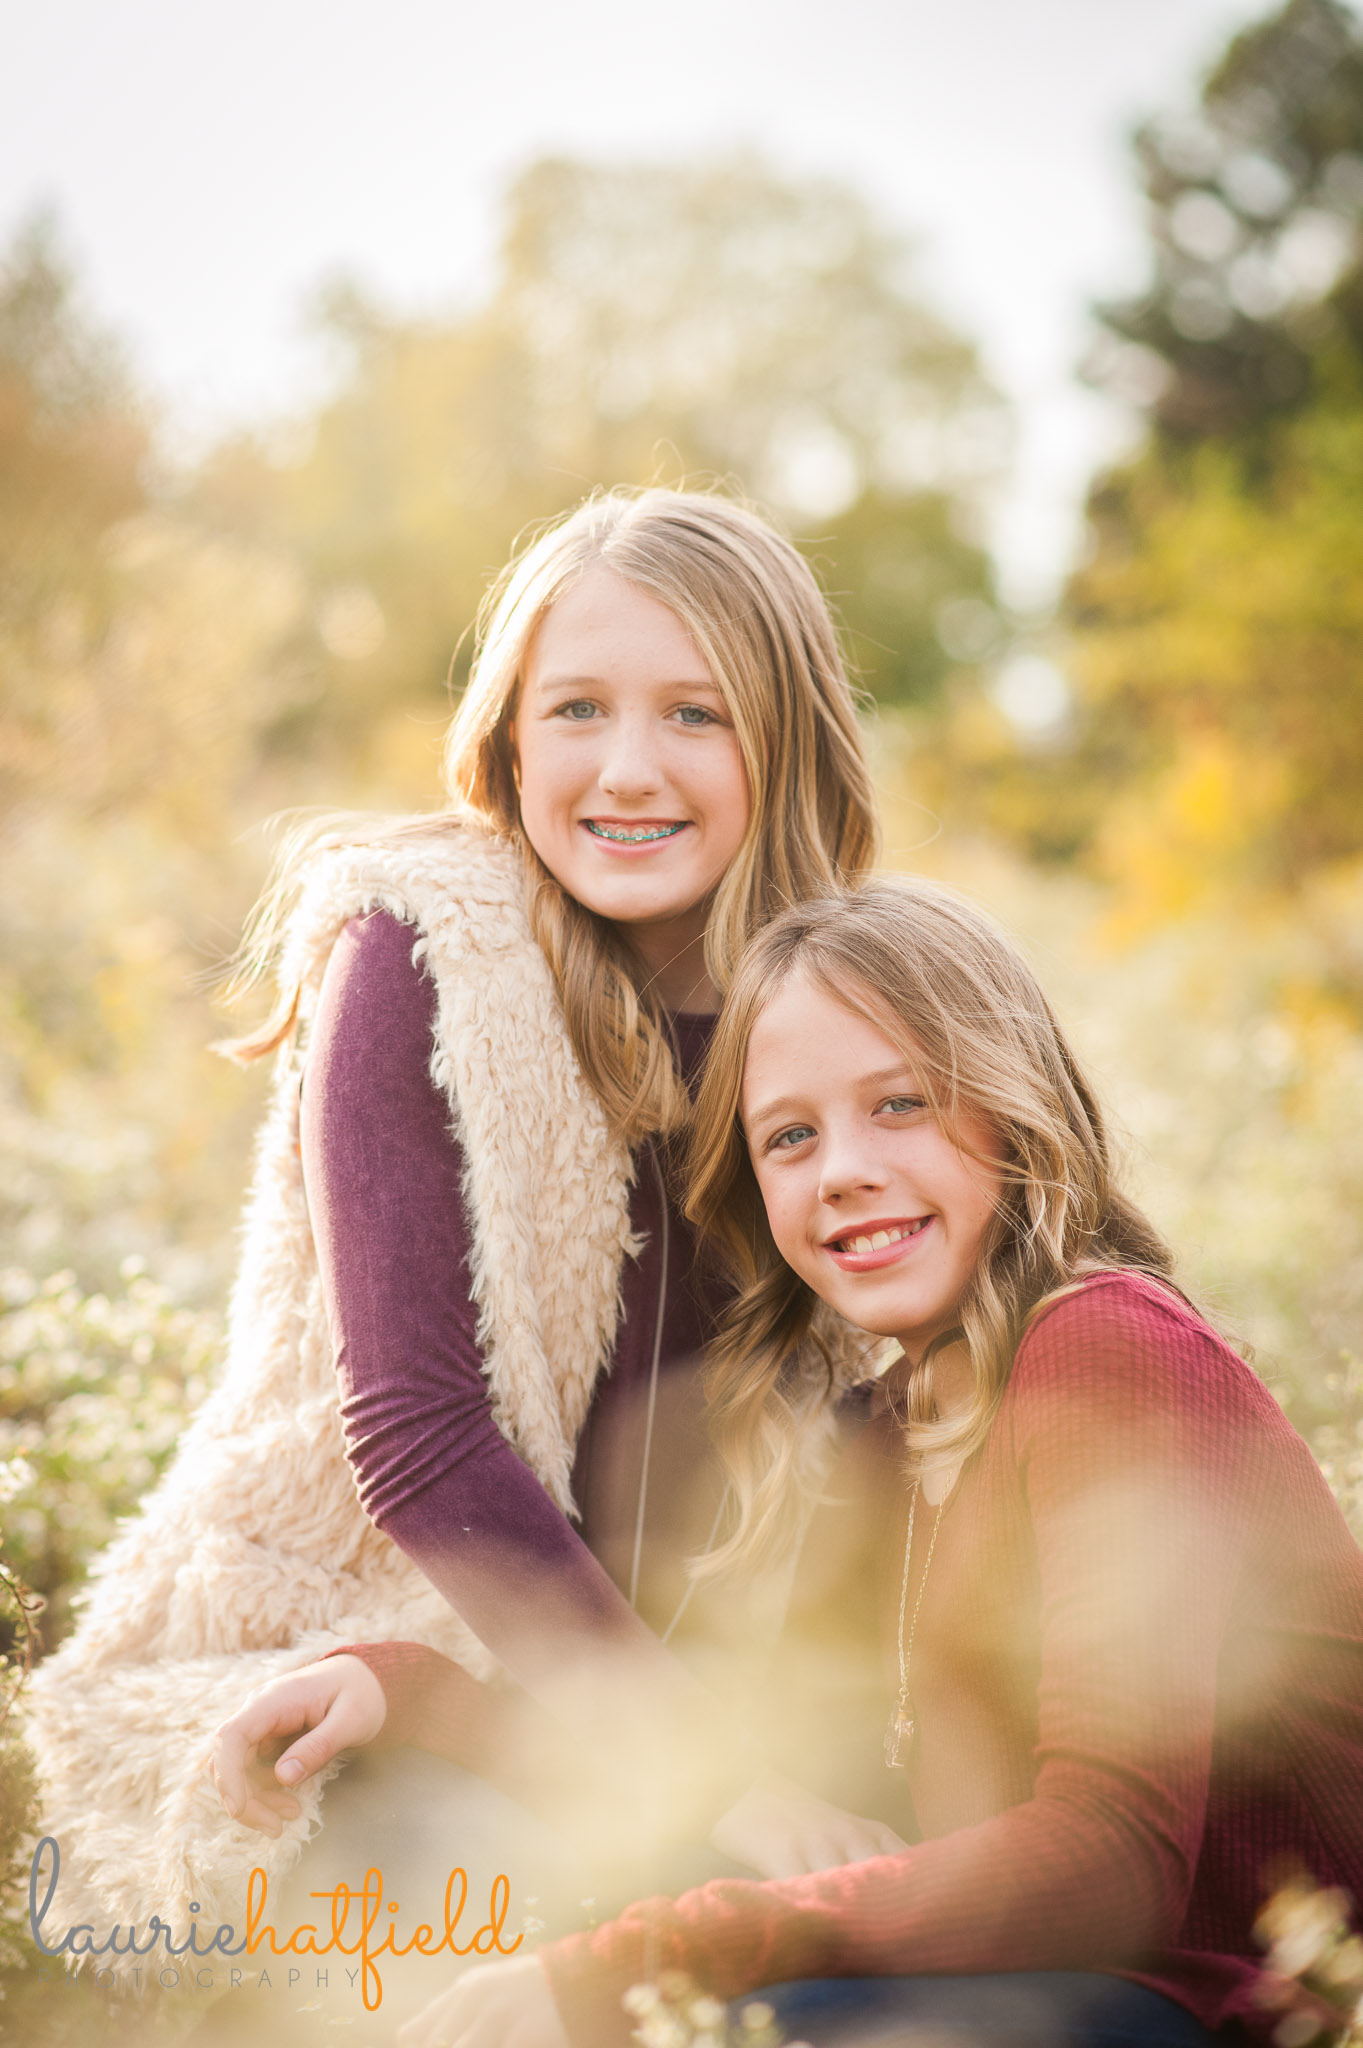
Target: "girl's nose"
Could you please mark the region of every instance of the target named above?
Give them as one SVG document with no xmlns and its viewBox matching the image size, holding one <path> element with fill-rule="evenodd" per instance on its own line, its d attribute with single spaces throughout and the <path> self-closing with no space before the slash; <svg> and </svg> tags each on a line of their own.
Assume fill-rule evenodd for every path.
<svg viewBox="0 0 1363 2048">
<path fill-rule="evenodd" d="M 614 727 L 597 779 L 604 794 L 636 799 L 656 793 L 663 785 L 664 779 L 649 732 L 641 725 L 625 718 Z"/>
<path fill-rule="evenodd" d="M 871 1149 L 852 1132 L 842 1133 L 826 1132 L 820 1168 L 818 1194 L 821 1201 L 832 1205 L 853 1194 L 879 1191 L 886 1183 L 886 1177 Z"/>
</svg>

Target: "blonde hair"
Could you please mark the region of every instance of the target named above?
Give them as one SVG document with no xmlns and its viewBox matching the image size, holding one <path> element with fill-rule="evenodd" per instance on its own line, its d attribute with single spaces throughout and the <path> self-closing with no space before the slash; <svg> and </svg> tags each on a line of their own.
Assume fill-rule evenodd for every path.
<svg viewBox="0 0 1363 2048">
<path fill-rule="evenodd" d="M 1102 1110 L 1034 976 L 1012 943 L 984 913 L 950 891 L 922 881 L 881 880 L 848 894 L 795 906 L 773 921 L 752 943 L 733 980 L 713 1039 L 689 1137 L 689 1215 L 719 1247 L 739 1286 L 711 1350 L 706 1389 L 712 1423 L 737 1510 L 730 1539 L 696 1567 L 704 1574 L 770 1562 L 788 1542 L 809 1504 L 801 1477 L 803 1445 L 833 1392 L 826 1347 L 819 1339 L 816 1296 L 781 1258 L 771 1234 L 741 1124 L 741 1093 L 747 1048 L 758 1014 L 792 977 L 801 977 L 876 1024 L 911 1055 L 917 1087 L 944 1131 L 955 1141 L 967 1116 L 993 1131 L 1000 1185 L 996 1213 L 957 1313 L 958 1327 L 930 1345 L 908 1378 L 904 1424 L 908 1452 L 918 1471 L 955 1463 L 977 1449 L 988 1433 L 1029 1314 L 1094 1267 L 1124 1268 L 1165 1280 L 1173 1262 L 1160 1236 L 1114 1183 Z M 971 1390 L 965 1409 L 939 1421 L 933 1407 L 932 1357 L 953 1339 L 965 1341 Z"/>
<path fill-rule="evenodd" d="M 482 602 L 470 678 L 448 731 L 443 760 L 449 811 L 364 832 L 332 822 L 325 843 L 474 824 L 517 845 L 524 860 L 531 927 L 551 967 L 575 1052 L 615 1129 L 629 1141 L 679 1128 L 687 1109 L 661 1001 L 642 979 L 625 935 L 567 895 L 521 833 L 511 731 L 524 662 L 537 626 L 551 605 L 596 566 L 605 567 L 659 599 L 680 619 L 708 665 L 733 721 L 752 799 L 744 840 L 717 890 L 706 928 L 706 965 L 717 987 L 726 988 L 745 943 L 773 914 L 794 900 L 854 882 L 868 871 L 877 846 L 873 794 L 850 687 L 827 604 L 804 557 L 752 509 L 715 493 L 651 488 L 600 492 L 544 531 L 507 565 Z M 316 832 L 305 849 L 293 845 L 252 929 L 240 984 L 256 975 L 278 937 L 287 897 Z M 255 1057 L 281 1043 L 297 1021 L 298 991 L 289 990 L 266 1028 L 228 1048 L 239 1058 Z"/>
</svg>

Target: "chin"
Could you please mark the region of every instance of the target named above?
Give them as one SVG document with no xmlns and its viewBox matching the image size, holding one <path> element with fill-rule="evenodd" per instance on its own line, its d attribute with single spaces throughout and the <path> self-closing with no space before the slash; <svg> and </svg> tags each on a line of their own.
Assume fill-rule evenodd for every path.
<svg viewBox="0 0 1363 2048">
<path fill-rule="evenodd" d="M 660 902 L 650 899 L 643 901 L 627 892 L 616 894 L 572 891 L 578 901 L 594 914 L 623 927 L 665 925 L 684 916 L 692 906 L 689 900 L 683 903 Z"/>
<path fill-rule="evenodd" d="M 889 1310 L 878 1311 L 866 1305 L 825 1297 L 829 1306 L 842 1316 L 855 1327 L 874 1337 L 899 1340 L 905 1325 L 905 1318 Z"/>
<path fill-rule="evenodd" d="M 873 1302 L 850 1294 L 842 1299 L 830 1301 L 830 1305 L 855 1326 L 876 1337 L 892 1339 L 903 1344 L 906 1350 L 922 1349 L 931 1334 L 948 1326 L 950 1316 L 925 1314 L 917 1304 L 911 1306 L 891 1301 Z"/>
<path fill-rule="evenodd" d="M 584 883 L 584 888 L 571 891 L 579 901 L 599 915 L 623 924 L 665 924 L 691 916 L 707 900 L 710 890 L 698 883 L 693 887 L 688 884 L 660 889 L 655 880 L 641 876 L 632 885 L 629 878 L 622 877 L 611 886 L 601 887 L 601 877 L 595 877 L 596 887 Z"/>
</svg>

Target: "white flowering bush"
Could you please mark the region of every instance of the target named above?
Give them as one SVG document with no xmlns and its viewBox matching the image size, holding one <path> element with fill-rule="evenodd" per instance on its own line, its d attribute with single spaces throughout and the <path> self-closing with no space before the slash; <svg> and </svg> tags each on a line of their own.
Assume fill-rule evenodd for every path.
<svg viewBox="0 0 1363 2048">
<path fill-rule="evenodd" d="M 655 1980 L 632 1986 L 622 2001 L 626 2013 L 635 2023 L 631 2037 L 637 2048 L 781 2048 L 783 2038 L 771 2006 L 761 1999 L 746 2000 L 739 2008 L 736 2021 L 731 2021 L 723 2003 L 699 1989 L 684 1972 L 667 1970 Z M 785 2048 L 809 2048 L 809 2043 L 791 2042 Z"/>
<path fill-rule="evenodd" d="M 32 1988 L 27 1966 L 25 1876 L 36 1816 L 33 1768 L 17 1732 L 17 1704 L 28 1669 L 39 1648 L 52 1648 L 69 1622 L 70 1603 L 91 1559 L 158 1474 L 205 1389 L 220 1330 L 215 1316 L 178 1306 L 134 1258 L 123 1261 L 121 1291 L 86 1293 L 69 1270 L 41 1279 L 17 1269 L 0 1272 L 0 1998 L 23 2008 L 15 2020 L 22 2033 Z"/>
<path fill-rule="evenodd" d="M 0 1461 L 0 1621 L 13 1641 L 9 1653 L 0 1657 L 0 1973 L 18 1961 L 18 1895 L 25 1845 L 34 1821 L 34 1780 L 31 1762 L 15 1730 L 14 1712 L 37 1645 L 37 1619 L 43 1604 L 3 1558 L 3 1514 L 8 1503 L 32 1484 L 33 1471 L 25 1459 L 17 1458 Z"/>
<path fill-rule="evenodd" d="M 124 1260 L 120 1293 L 85 1293 L 69 1270 L 41 1279 L 13 1268 L 0 1275 L 0 1556 L 13 1576 L 45 1598 L 44 1647 L 50 1650 L 69 1625 L 70 1600 L 91 1559 L 157 1476 L 205 1389 L 221 1331 L 216 1316 L 177 1305 L 136 1259 Z"/>
</svg>

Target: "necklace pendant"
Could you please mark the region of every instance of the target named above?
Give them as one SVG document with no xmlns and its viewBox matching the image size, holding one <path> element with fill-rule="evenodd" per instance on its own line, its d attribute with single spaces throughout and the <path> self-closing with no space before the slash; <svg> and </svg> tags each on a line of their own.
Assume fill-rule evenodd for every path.
<svg viewBox="0 0 1363 2048">
<path fill-rule="evenodd" d="M 893 1712 L 886 1730 L 884 1741 L 884 1750 L 886 1766 L 891 1769 L 904 1768 L 904 1754 L 912 1744 L 916 1731 L 915 1722 L 906 1702 L 901 1701 Z"/>
</svg>

